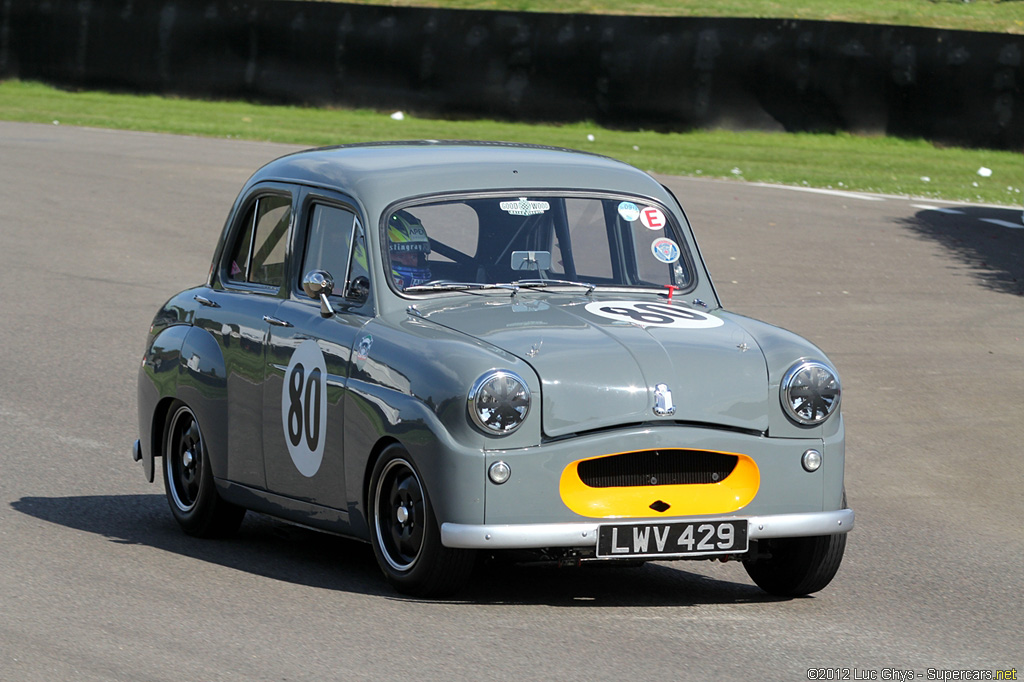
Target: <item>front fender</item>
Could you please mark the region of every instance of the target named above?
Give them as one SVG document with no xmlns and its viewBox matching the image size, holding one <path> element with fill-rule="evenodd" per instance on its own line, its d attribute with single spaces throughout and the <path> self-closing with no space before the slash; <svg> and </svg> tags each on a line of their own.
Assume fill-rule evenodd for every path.
<svg viewBox="0 0 1024 682">
<path fill-rule="evenodd" d="M 819 437 L 829 439 L 841 433 L 839 414 L 834 414 L 821 425 L 812 427 L 797 425 L 786 416 L 780 400 L 780 387 L 784 374 L 798 361 L 808 359 L 823 362 L 835 370 L 835 365 L 817 346 L 796 334 L 770 324 L 724 311 L 723 316 L 739 324 L 755 339 L 764 355 L 767 364 L 769 389 L 767 400 L 769 415 L 769 433 L 770 437 L 791 438 Z"/>
<path fill-rule="evenodd" d="M 347 492 L 352 526 L 366 529 L 366 500 L 373 455 L 380 449 L 377 445 L 382 442 L 398 442 L 407 450 L 418 468 L 431 500 L 438 523 L 463 519 L 480 519 L 476 521 L 459 521 L 466 523 L 482 523 L 484 516 L 484 455 L 481 449 L 467 446 L 454 439 L 432 408 L 415 397 L 378 384 L 351 379 L 348 386 L 345 410 L 346 418 L 345 439 Z"/>
</svg>

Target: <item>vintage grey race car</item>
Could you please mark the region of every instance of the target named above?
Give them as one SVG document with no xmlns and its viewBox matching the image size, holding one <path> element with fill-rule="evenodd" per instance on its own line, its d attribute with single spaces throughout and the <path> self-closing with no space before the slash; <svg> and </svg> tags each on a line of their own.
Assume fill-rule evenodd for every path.
<svg viewBox="0 0 1024 682">
<path fill-rule="evenodd" d="M 247 509 L 370 542 L 385 577 L 401 592 L 425 596 L 450 592 L 464 583 L 479 554 L 526 549 L 539 560 L 565 564 L 685 559 L 740 559 L 756 585 L 775 595 L 801 595 L 822 589 L 836 575 L 854 519 L 844 492 L 844 435 L 837 370 L 817 347 L 791 333 L 722 309 L 681 206 L 665 186 L 631 166 L 605 157 L 533 145 L 421 142 L 342 146 L 290 154 L 260 168 L 243 187 L 224 226 L 207 282 L 173 296 L 157 313 L 149 333 L 138 385 L 139 437 L 132 452 L 151 482 L 159 460 L 171 512 L 187 533 L 202 537 L 236 531 Z"/>
</svg>

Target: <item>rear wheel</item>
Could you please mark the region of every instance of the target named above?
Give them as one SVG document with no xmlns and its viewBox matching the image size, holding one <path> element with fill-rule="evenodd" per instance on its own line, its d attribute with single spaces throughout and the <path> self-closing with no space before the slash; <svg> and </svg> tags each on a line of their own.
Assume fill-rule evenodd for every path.
<svg viewBox="0 0 1024 682">
<path fill-rule="evenodd" d="M 750 578 L 762 589 L 773 595 L 789 597 L 806 595 L 819 591 L 828 585 L 836 574 L 842 561 L 846 542 L 846 534 L 813 537 L 781 538 L 759 542 L 759 552 L 770 554 L 770 558 L 763 558 L 743 563 Z"/>
<path fill-rule="evenodd" d="M 171 406 L 164 434 L 164 479 L 167 498 L 172 513 L 185 532 L 198 537 L 223 537 L 237 531 L 246 510 L 220 498 L 216 490 L 205 442 L 196 415 L 186 404 L 177 401 Z"/>
<path fill-rule="evenodd" d="M 369 489 L 369 513 L 371 542 L 377 561 L 389 582 L 400 592 L 420 597 L 439 596 L 452 593 L 462 586 L 471 573 L 475 562 L 475 551 L 448 548 L 441 545 L 440 531 L 425 487 L 408 453 L 400 445 L 391 445 L 383 452 L 374 466 Z"/>
</svg>

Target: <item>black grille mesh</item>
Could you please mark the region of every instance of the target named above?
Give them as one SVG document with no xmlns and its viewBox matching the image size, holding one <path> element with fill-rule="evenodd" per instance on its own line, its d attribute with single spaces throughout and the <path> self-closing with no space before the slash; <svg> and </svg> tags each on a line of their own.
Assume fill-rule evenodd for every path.
<svg viewBox="0 0 1024 682">
<path fill-rule="evenodd" d="M 709 451 L 671 449 L 667 450 L 655 450 L 627 453 L 583 461 L 578 464 L 578 474 L 585 485 L 595 488 L 690 484 L 707 484 L 719 482 L 728 476 L 736 466 L 738 457 Z"/>
</svg>

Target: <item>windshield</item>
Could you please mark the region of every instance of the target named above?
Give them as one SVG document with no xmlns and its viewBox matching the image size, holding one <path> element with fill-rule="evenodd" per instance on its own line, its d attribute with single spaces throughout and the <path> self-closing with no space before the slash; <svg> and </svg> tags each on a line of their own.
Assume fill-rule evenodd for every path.
<svg viewBox="0 0 1024 682">
<path fill-rule="evenodd" d="M 686 291 L 693 283 L 690 257 L 673 216 L 659 204 L 620 197 L 594 197 L 519 194 L 434 201 L 404 206 L 386 217 L 385 232 L 388 261 L 395 286 L 401 291 L 422 291 L 488 288 L 512 285 L 536 287 L 585 286 L 590 290 L 601 287 L 661 288 L 672 285 Z"/>
</svg>

